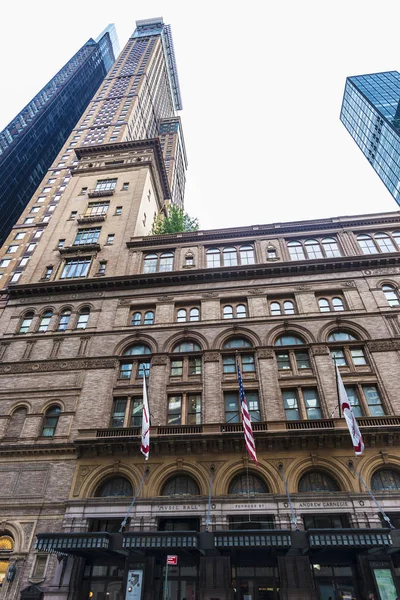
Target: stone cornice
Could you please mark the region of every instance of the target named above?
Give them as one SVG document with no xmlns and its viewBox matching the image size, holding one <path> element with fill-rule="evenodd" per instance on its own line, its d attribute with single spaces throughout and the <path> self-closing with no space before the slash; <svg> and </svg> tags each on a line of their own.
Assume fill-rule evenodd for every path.
<svg viewBox="0 0 400 600">
<path fill-rule="evenodd" d="M 299 233 L 303 234 L 308 232 L 313 235 L 318 235 L 318 231 L 335 230 L 339 232 L 344 229 L 396 224 L 400 223 L 400 211 L 396 212 L 386 213 L 375 215 L 369 215 L 358 217 L 339 217 L 335 219 L 324 219 L 311 221 L 289 222 L 209 230 L 201 230 L 194 232 L 185 232 L 174 234 L 141 237 L 133 238 L 127 243 L 128 247 L 143 247 L 173 244 L 174 245 L 192 242 L 201 243 L 218 239 L 229 239 L 233 238 L 270 236 L 279 237 L 283 234 Z"/>
<path fill-rule="evenodd" d="M 44 445 L 40 444 L 32 444 L 26 445 L 22 444 L 16 445 L 5 445 L 4 443 L 0 444 L 0 457 L 43 456 L 50 456 L 55 458 L 59 455 L 60 460 L 66 458 L 66 456 L 73 458 L 78 458 L 77 450 L 75 446 L 71 444 L 58 444 L 53 441 L 51 442 L 53 443 Z M 4 466 L 1 462 L 0 466 Z"/>
<path fill-rule="evenodd" d="M 24 361 L 8 363 L 0 363 L 0 374 L 30 373 L 56 371 L 86 370 L 89 369 L 114 369 L 118 367 L 119 363 L 116 358 L 87 358 L 75 359 L 54 360 L 32 361 Z"/>
<path fill-rule="evenodd" d="M 186 271 L 177 271 L 149 274 L 135 274 L 116 277 L 93 278 L 81 280 L 58 280 L 49 282 L 26 284 L 18 284 L 11 286 L 7 290 L 11 298 L 35 295 L 45 295 L 83 291 L 95 293 L 102 290 L 133 289 L 139 289 L 150 286 L 188 285 L 213 282 L 221 283 L 225 282 L 258 278 L 267 278 L 298 275 L 318 275 L 343 271 L 357 271 L 387 268 L 398 268 L 400 264 L 400 253 L 389 253 L 382 255 L 368 255 L 339 257 L 335 258 L 284 262 L 264 263 L 251 265 L 202 269 Z"/>
</svg>

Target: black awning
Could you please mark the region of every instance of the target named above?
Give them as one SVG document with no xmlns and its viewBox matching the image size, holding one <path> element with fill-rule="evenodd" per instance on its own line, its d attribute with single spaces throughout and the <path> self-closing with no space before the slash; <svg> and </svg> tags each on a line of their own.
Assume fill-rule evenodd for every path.
<svg viewBox="0 0 400 600">
<path fill-rule="evenodd" d="M 148 549 L 161 550 L 175 549 L 186 550 L 197 549 L 198 541 L 198 536 L 197 532 L 128 532 L 123 534 L 123 548 L 126 549 L 144 550 Z"/>
<path fill-rule="evenodd" d="M 36 550 L 43 552 L 56 553 L 62 555 L 66 555 L 70 554 L 81 555 L 93 551 L 105 551 L 109 550 L 110 546 L 111 535 L 107 533 L 45 533 L 43 534 L 37 534 Z"/>
</svg>

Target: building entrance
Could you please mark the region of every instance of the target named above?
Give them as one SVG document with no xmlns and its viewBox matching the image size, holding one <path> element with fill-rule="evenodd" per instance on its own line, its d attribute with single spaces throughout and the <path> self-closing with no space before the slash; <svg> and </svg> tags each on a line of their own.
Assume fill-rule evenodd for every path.
<svg viewBox="0 0 400 600">
<path fill-rule="evenodd" d="M 197 600 L 198 596 L 198 566 L 191 564 L 181 565 L 168 567 L 167 596 L 167 600 Z M 155 571 L 156 576 L 155 581 L 156 592 L 154 598 L 157 600 L 163 600 L 163 595 L 166 564 L 161 565 L 157 563 Z"/>
<path fill-rule="evenodd" d="M 232 580 L 235 596 L 235 600 L 280 600 L 279 585 L 277 567 L 253 566 L 237 566 L 232 568 Z"/>
<path fill-rule="evenodd" d="M 352 566 L 329 566 L 314 564 L 313 567 L 314 579 L 319 595 L 319 600 L 360 600 L 361 596 L 357 595 Z"/>
</svg>

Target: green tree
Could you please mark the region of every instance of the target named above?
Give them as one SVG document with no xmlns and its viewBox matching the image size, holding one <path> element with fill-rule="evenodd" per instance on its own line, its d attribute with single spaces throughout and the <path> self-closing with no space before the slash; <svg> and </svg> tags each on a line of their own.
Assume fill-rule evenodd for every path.
<svg viewBox="0 0 400 600">
<path fill-rule="evenodd" d="M 160 213 L 156 216 L 152 226 L 151 234 L 155 235 L 185 232 L 197 231 L 199 228 L 198 218 L 192 218 L 181 208 L 173 204 L 169 207 L 167 217 Z"/>
</svg>

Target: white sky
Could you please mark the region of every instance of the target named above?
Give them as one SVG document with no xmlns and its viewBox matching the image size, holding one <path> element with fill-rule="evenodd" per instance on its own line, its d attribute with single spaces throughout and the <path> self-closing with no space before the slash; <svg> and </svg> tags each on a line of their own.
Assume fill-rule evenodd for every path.
<svg viewBox="0 0 400 600">
<path fill-rule="evenodd" d="M 201 228 L 231 227 L 252 224 L 396 210 L 397 205 L 339 120 L 345 76 L 400 69 L 398 30 L 400 4 L 393 0 L 382 0 L 378 3 L 367 0 L 267 0 L 239 2 L 232 0 L 203 0 L 199 2 L 173 0 L 137 2 L 132 1 L 72 0 L 57 3 L 46 0 L 2 2 L 0 47 L 1 65 L 0 100 L 0 131 L 90 37 L 95 38 L 109 22 L 114 21 L 122 48 L 134 29 L 136 19 L 162 16 L 172 27 L 184 109 L 181 113 L 189 163 L 186 194 L 186 211 L 200 219 Z"/>
</svg>

